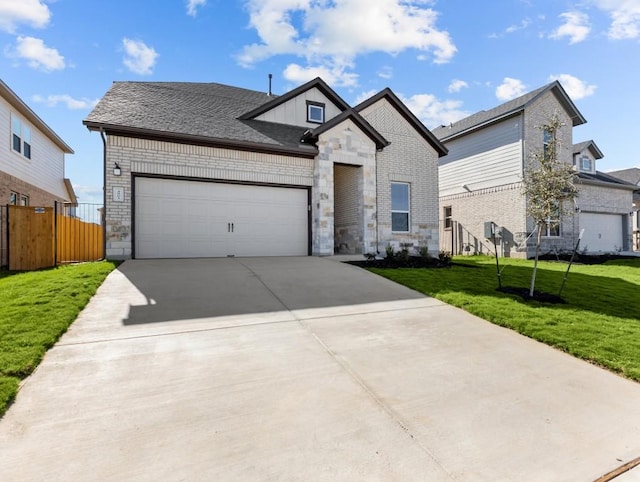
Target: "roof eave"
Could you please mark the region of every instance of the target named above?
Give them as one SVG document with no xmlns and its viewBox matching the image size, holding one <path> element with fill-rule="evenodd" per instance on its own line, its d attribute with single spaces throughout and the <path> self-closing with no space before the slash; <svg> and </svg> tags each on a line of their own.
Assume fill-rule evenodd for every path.
<svg viewBox="0 0 640 482">
<path fill-rule="evenodd" d="M 70 154 L 74 153 L 73 149 L 68 145 L 18 96 L 0 79 L 0 95 L 15 109 L 41 131 L 55 144 L 65 153 Z"/>
<path fill-rule="evenodd" d="M 238 117 L 238 119 L 245 120 L 252 119 L 268 111 L 315 87 L 319 90 L 337 106 L 343 111 L 350 108 L 348 104 L 332 89 L 320 78 L 318 77 L 282 95 L 278 96 L 253 110 Z"/>
<path fill-rule="evenodd" d="M 374 104 L 385 97 L 396 109 L 421 135 L 436 151 L 439 157 L 447 156 L 448 150 L 440 140 L 428 129 L 424 125 L 406 106 L 388 87 L 353 108 L 357 113 Z"/>
<path fill-rule="evenodd" d="M 317 154 L 317 148 L 310 146 L 302 146 L 298 148 L 254 142 L 217 138 L 195 135 L 153 130 L 148 129 L 102 123 L 85 120 L 82 123 L 91 131 L 103 131 L 108 134 L 125 136 L 144 139 L 165 141 L 183 144 L 191 144 L 209 147 L 214 147 L 256 152 L 275 154 L 293 155 L 308 158 L 315 158 Z"/>
</svg>

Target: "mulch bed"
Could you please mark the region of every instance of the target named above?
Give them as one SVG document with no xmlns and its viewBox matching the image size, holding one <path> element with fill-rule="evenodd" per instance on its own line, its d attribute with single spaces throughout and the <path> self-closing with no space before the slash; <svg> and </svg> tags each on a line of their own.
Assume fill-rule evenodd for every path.
<svg viewBox="0 0 640 482">
<path fill-rule="evenodd" d="M 450 260 L 441 260 L 437 258 L 410 256 L 406 259 L 402 259 L 397 257 L 392 258 L 374 259 L 368 259 L 360 261 L 346 261 L 346 263 L 365 268 L 439 268 L 448 267 L 452 264 Z"/>
<path fill-rule="evenodd" d="M 565 300 L 557 295 L 535 290 L 532 298 L 529 294 L 529 288 L 514 287 L 510 287 L 505 287 L 495 289 L 498 291 L 509 294 L 514 294 L 520 297 L 526 301 L 536 301 L 545 303 L 560 304 L 566 304 Z"/>
</svg>

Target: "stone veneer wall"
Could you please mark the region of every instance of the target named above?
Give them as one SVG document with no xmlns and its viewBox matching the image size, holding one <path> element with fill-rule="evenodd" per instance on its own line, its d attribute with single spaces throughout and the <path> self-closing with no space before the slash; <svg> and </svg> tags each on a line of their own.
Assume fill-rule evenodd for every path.
<svg viewBox="0 0 640 482">
<path fill-rule="evenodd" d="M 362 133 L 358 127 L 349 119 L 321 134 L 317 143 L 319 152 L 314 173 L 314 188 L 312 193 L 313 255 L 334 255 L 336 242 L 335 231 L 335 185 L 334 166 L 338 164 L 358 166 L 358 184 L 361 188 L 358 202 L 363 204 L 358 207 L 363 225 L 361 248 L 354 248 L 355 252 L 369 252 L 375 244 L 376 231 L 375 216 L 375 207 L 376 185 L 375 181 L 376 163 L 376 151 L 374 142 Z"/>
<path fill-rule="evenodd" d="M 360 112 L 368 122 L 391 143 L 377 154 L 378 240 L 374 245 L 370 245 L 368 251 L 373 253 L 377 250 L 383 254 L 386 246 L 391 245 L 398 251 L 404 243 L 414 247 L 427 246 L 430 253 L 435 256 L 439 250 L 438 207 L 438 155 L 431 145 L 418 134 L 415 130 L 385 98 Z M 410 233 L 393 233 L 391 227 L 391 185 L 393 181 L 410 183 Z"/>
<path fill-rule="evenodd" d="M 106 257 L 113 259 L 126 259 L 132 256 L 132 193 L 133 174 L 150 174 L 168 177 L 182 178 L 243 181 L 252 183 L 313 186 L 313 176 L 314 160 L 289 156 L 240 151 L 225 149 L 109 135 L 107 139 L 106 221 Z M 113 201 L 113 187 L 122 187 L 124 191 L 124 202 Z M 113 176 L 113 166 L 117 161 L 122 171 L 121 176 Z"/>
</svg>

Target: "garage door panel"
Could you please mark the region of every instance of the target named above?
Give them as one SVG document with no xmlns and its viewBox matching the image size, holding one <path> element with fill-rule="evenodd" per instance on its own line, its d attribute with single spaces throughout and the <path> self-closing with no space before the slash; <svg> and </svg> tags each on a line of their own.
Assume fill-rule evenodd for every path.
<svg viewBox="0 0 640 482">
<path fill-rule="evenodd" d="M 182 257 L 262 256 L 308 255 L 308 230 L 307 189 L 302 189 L 146 178 L 136 178 L 135 232 L 136 258 Z"/>
<path fill-rule="evenodd" d="M 586 249 L 589 252 L 612 252 L 623 247 L 623 233 L 622 229 L 623 217 L 616 214 L 580 213 L 580 228 L 584 230 L 583 236 L 580 245 L 582 249 Z"/>
</svg>

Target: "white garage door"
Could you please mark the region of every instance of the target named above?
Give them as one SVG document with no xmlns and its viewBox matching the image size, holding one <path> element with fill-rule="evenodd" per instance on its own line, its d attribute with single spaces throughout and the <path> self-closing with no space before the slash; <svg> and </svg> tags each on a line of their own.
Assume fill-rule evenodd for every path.
<svg viewBox="0 0 640 482">
<path fill-rule="evenodd" d="M 612 252 L 623 247 L 622 223 L 623 219 L 622 215 L 589 213 L 581 213 L 579 221 L 580 225 L 580 229 L 584 229 L 584 233 L 580 245 L 580 249 L 585 249 L 589 252 Z"/>
<path fill-rule="evenodd" d="M 302 189 L 146 178 L 136 178 L 135 193 L 135 258 L 174 258 L 248 256 L 291 256 L 308 254 L 308 197 L 306 189 Z"/>
</svg>

